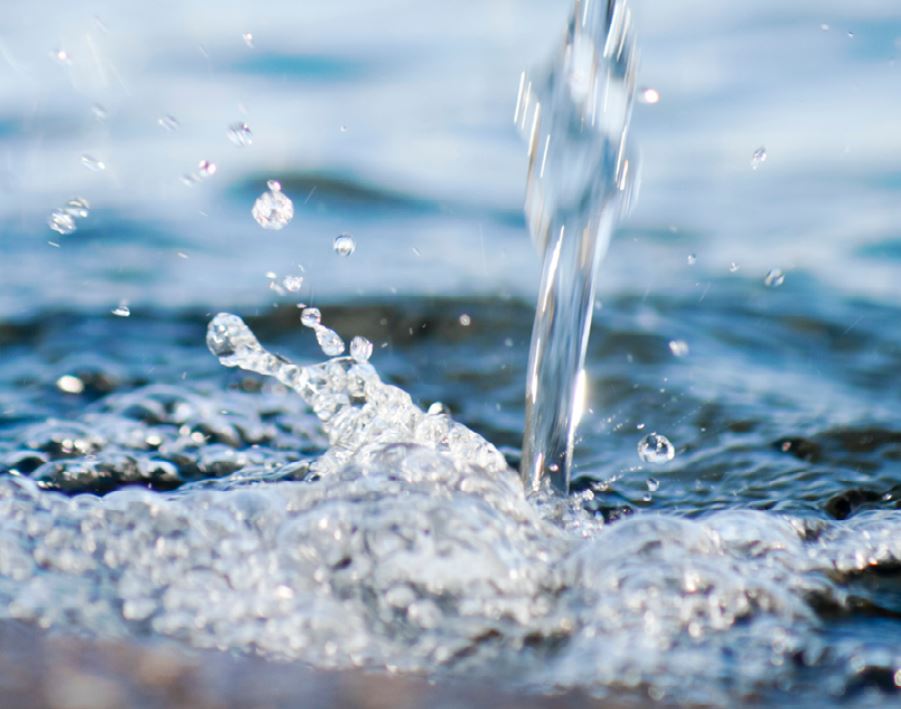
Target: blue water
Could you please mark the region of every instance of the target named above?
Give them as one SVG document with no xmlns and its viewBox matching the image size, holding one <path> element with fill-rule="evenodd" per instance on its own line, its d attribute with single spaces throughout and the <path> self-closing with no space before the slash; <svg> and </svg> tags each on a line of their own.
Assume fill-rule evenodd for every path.
<svg viewBox="0 0 901 709">
<path fill-rule="evenodd" d="M 235 2 L 184 2 L 174 6 L 13 2 L 0 37 L 0 470 L 40 480 L 47 495 L 108 492 L 136 482 L 160 493 L 248 469 L 291 481 L 329 445 L 300 404 L 256 377 L 223 370 L 203 347 L 206 322 L 223 308 L 242 314 L 269 348 L 309 361 L 321 356 L 297 320 L 297 300 L 321 306 L 331 328 L 372 339 L 377 370 L 424 406 L 441 400 L 456 418 L 498 446 L 512 466 L 519 465 L 525 369 L 539 265 L 521 216 L 526 157 L 512 123 L 518 76 L 559 42 L 569 7 L 558 2 L 424 3 Z M 890 2 L 755 2 L 737 6 L 693 0 L 634 4 L 641 51 L 638 83 L 660 91 L 660 104 L 636 106 L 632 129 L 641 151 L 641 200 L 614 237 L 602 270 L 589 355 L 590 407 L 579 429 L 573 487 L 596 518 L 622 525 L 624 518 L 715 520 L 722 510 L 754 510 L 772 522 L 786 518 L 841 531 L 877 527 L 896 540 L 901 490 L 901 310 L 901 181 L 899 175 L 901 88 L 901 11 Z M 817 572 L 838 590 L 804 597 L 816 618 L 793 632 L 827 648 L 818 661 L 808 653 L 769 683 L 734 666 L 735 684 L 706 698 L 720 704 L 733 697 L 816 702 L 844 698 L 875 705 L 896 699 L 901 640 L 898 559 L 888 552 L 871 564 Z M 249 210 L 271 177 L 294 199 L 296 218 L 283 232 L 263 232 Z M 51 211 L 73 197 L 86 197 L 92 210 L 73 235 L 59 237 L 45 223 Z M 641 463 L 635 445 L 651 430 L 671 438 L 677 457 L 663 467 Z M 534 682 L 615 690 L 618 685 L 580 668 Z M 283 298 L 268 288 L 267 272 L 306 277 L 302 293 Z M 668 696 L 705 700 L 678 684 L 682 665 L 662 654 Z M 700 658 L 722 658 L 745 641 L 737 628 L 733 639 L 700 646 Z M 189 187 L 179 179 L 205 158 L 218 164 L 215 176 Z M 236 120 L 252 127 L 254 144 L 237 149 L 225 135 Z M 353 233 L 358 249 L 347 259 L 334 254 L 332 240 L 340 232 Z M 541 652 L 590 655 L 583 639 L 562 650 L 550 640 Z M 157 444 L 129 440 L 132 425 L 161 437 Z M 93 173 L 80 163 L 83 153 L 105 161 L 107 170 Z M 774 267 L 786 273 L 783 285 L 768 289 L 763 278 Z M 60 390 L 65 375 L 79 378 L 81 394 Z M 763 145 L 768 160 L 752 171 L 751 155 Z M 156 121 L 170 113 L 179 128 L 166 132 Z M 688 355 L 673 357 L 672 340 L 685 340 Z M 128 319 L 110 313 L 123 300 L 131 307 Z M 227 427 L 214 419 L 219 408 L 232 410 Z M 517 661 L 499 651 L 517 684 Z M 72 60 L 64 65 L 50 56 L 62 47 Z M 3 594 L 17 583 L 4 575 Z"/>
</svg>

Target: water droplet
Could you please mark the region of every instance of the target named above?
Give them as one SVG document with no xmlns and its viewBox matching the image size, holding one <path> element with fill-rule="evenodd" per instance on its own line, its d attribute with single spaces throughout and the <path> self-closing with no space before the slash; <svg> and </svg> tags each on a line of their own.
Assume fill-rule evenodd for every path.
<svg viewBox="0 0 901 709">
<path fill-rule="evenodd" d="M 269 180 L 267 184 L 269 191 L 262 194 L 255 202 L 252 209 L 252 216 L 263 229 L 273 230 L 279 230 L 283 228 L 293 219 L 294 209 L 292 200 L 281 192 L 281 184 L 275 180 Z"/>
<path fill-rule="evenodd" d="M 829 31 L 831 25 L 824 23 L 820 25 L 820 29 L 823 31 Z"/>
<path fill-rule="evenodd" d="M 58 63 L 62 65 L 71 65 L 71 57 L 65 49 L 60 48 L 51 52 L 51 57 Z"/>
<path fill-rule="evenodd" d="M 639 103 L 651 105 L 659 103 L 660 99 L 660 93 L 655 89 L 650 87 L 640 88 L 636 98 Z"/>
<path fill-rule="evenodd" d="M 345 343 L 336 332 L 326 327 L 320 325 L 315 328 L 318 343 L 324 354 L 331 357 L 341 355 L 345 349 Z"/>
<path fill-rule="evenodd" d="M 672 444 L 665 436 L 655 433 L 650 433 L 639 441 L 637 448 L 639 456 L 642 461 L 652 463 L 659 464 L 671 461 L 675 455 L 675 450 Z"/>
<path fill-rule="evenodd" d="M 850 39 L 853 39 L 855 37 L 855 33 L 853 31 L 849 31 L 848 30 L 847 35 Z"/>
<path fill-rule="evenodd" d="M 158 118 L 157 122 L 160 127 L 167 131 L 172 132 L 176 130 L 180 127 L 180 122 L 173 116 L 168 114 Z"/>
<path fill-rule="evenodd" d="M 768 287 L 775 288 L 780 286 L 783 284 L 785 277 L 783 271 L 775 267 L 768 272 L 764 280 L 764 284 Z"/>
<path fill-rule="evenodd" d="M 765 147 L 761 146 L 754 151 L 750 163 L 752 170 L 757 170 L 767 159 L 767 152 Z"/>
<path fill-rule="evenodd" d="M 106 164 L 102 161 L 95 158 L 87 154 L 81 155 L 81 161 L 84 166 L 90 170 L 96 172 L 104 171 L 106 168 Z"/>
<path fill-rule="evenodd" d="M 651 477 L 646 480 L 646 484 L 648 491 L 652 493 L 658 491 L 660 484 L 658 480 L 652 477 Z"/>
<path fill-rule="evenodd" d="M 346 133 L 348 130 L 347 126 L 342 124 L 339 128 L 339 131 L 342 133 Z"/>
<path fill-rule="evenodd" d="M 471 316 L 465 313 L 459 316 L 459 322 L 461 326 L 465 327 L 469 327 L 471 324 Z"/>
<path fill-rule="evenodd" d="M 215 174 L 217 170 L 216 164 L 208 160 L 199 160 L 198 167 L 198 174 L 201 179 L 207 178 Z"/>
<path fill-rule="evenodd" d="M 669 348 L 672 354 L 676 357 L 684 357 L 688 355 L 689 351 L 689 347 L 686 341 L 679 339 L 681 340 L 673 340 L 669 342 Z"/>
<path fill-rule="evenodd" d="M 114 316 L 121 317 L 129 317 L 131 313 L 128 305 L 125 301 L 121 301 L 118 306 L 111 311 Z"/>
<path fill-rule="evenodd" d="M 51 229 L 62 235 L 67 235 L 72 233 L 77 229 L 74 217 L 62 209 L 54 209 L 47 221 Z"/>
<path fill-rule="evenodd" d="M 740 267 L 737 263 L 733 261 L 734 262 L 730 262 L 729 269 L 730 272 L 733 273 L 737 272 L 740 268 Z"/>
<path fill-rule="evenodd" d="M 351 358 L 359 362 L 364 362 L 368 361 L 372 354 L 373 350 L 373 345 L 368 339 L 360 336 L 356 336 L 351 340 L 350 349 Z"/>
<path fill-rule="evenodd" d="M 237 122 L 229 125 L 227 134 L 230 141 L 237 147 L 245 147 L 251 145 L 253 141 L 253 135 L 251 130 L 247 123 L 241 122 Z"/>
<path fill-rule="evenodd" d="M 67 201 L 63 208 L 66 213 L 75 218 L 86 218 L 89 214 L 89 202 L 84 198 L 74 198 Z"/>
<path fill-rule="evenodd" d="M 696 263 L 697 259 L 697 255 L 693 253 L 690 253 L 687 257 L 687 261 L 688 265 L 693 265 Z"/>
<path fill-rule="evenodd" d="M 314 307 L 307 307 L 302 310 L 300 320 L 304 326 L 313 328 L 319 325 L 321 321 L 321 314 L 319 309 Z"/>
<path fill-rule="evenodd" d="M 304 280 L 302 276 L 288 275 L 283 278 L 282 283 L 285 290 L 289 292 L 297 292 L 301 290 Z"/>
<path fill-rule="evenodd" d="M 78 377 L 71 375 L 63 375 L 56 380 L 56 385 L 62 392 L 72 394 L 81 394 L 84 390 L 84 382 Z"/>
<path fill-rule="evenodd" d="M 350 234 L 342 233 L 335 238 L 333 246 L 336 253 L 342 256 L 347 257 L 354 253 L 356 246 L 354 239 Z"/>
<path fill-rule="evenodd" d="M 253 34 L 249 32 L 244 32 L 242 36 L 243 41 L 248 48 L 254 48 L 254 38 Z"/>
<path fill-rule="evenodd" d="M 102 121 L 108 119 L 108 111 L 102 104 L 96 103 L 92 105 L 92 113 L 97 120 Z"/>
<path fill-rule="evenodd" d="M 637 430 L 643 430 L 646 426 L 646 424 L 642 422 L 637 424 L 636 427 Z"/>
</svg>

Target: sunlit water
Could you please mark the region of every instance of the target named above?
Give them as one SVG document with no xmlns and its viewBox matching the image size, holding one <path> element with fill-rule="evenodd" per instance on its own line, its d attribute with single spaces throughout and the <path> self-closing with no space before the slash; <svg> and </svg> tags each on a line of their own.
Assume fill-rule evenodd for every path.
<svg viewBox="0 0 901 709">
<path fill-rule="evenodd" d="M 0 608 L 5 616 L 88 636 L 157 637 L 323 667 L 364 667 L 489 680 L 537 691 L 580 686 L 595 694 L 734 705 L 740 699 L 816 705 L 836 697 L 880 707 L 897 699 L 899 656 L 901 334 L 897 327 L 897 181 L 885 156 L 899 136 L 876 117 L 893 115 L 896 12 L 882 4 L 762 3 L 737 9 L 692 2 L 658 6 L 640 20 L 645 84 L 660 89 L 660 103 L 635 107 L 644 159 L 642 204 L 610 246 L 586 358 L 588 403 L 579 432 L 571 497 L 532 495 L 519 479 L 523 400 L 538 265 L 519 215 L 524 161 L 509 120 L 519 72 L 540 54 L 534 42 L 566 24 L 563 9 L 536 5 L 534 17 L 494 2 L 446 12 L 398 4 L 388 16 L 417 18 L 429 49 L 364 6 L 286 18 L 297 3 L 228 10 L 214 22 L 205 3 L 187 3 L 163 25 L 98 4 L 105 30 L 66 4 L 48 18 L 14 13 L 15 34 L 3 35 L 5 187 L 0 300 Z M 222 366 L 203 346 L 210 320 L 224 308 L 241 314 L 272 356 L 254 348 L 238 362 L 213 338 L 216 353 L 274 377 Z M 295 218 L 280 231 L 263 230 L 250 212 L 272 178 L 293 203 Z M 48 217 L 78 197 L 88 202 L 69 235 L 50 229 Z M 242 120 L 252 128 L 252 143 L 236 146 L 229 128 Z M 105 61 L 82 62 L 84 36 L 92 36 Z M 183 185 L 203 159 L 218 166 L 214 175 Z M 377 98 L 398 112 L 362 120 Z M 51 57 L 58 36 L 68 48 L 71 64 Z M 160 56 L 134 42 L 134 22 Z M 83 154 L 107 165 L 99 172 L 82 165 Z M 354 248 L 335 249 L 338 236 L 352 234 Z M 795 106 L 830 106 L 813 117 Z M 355 50 L 330 50 L 338 36 Z M 761 145 L 768 159 L 750 167 Z"/>
</svg>

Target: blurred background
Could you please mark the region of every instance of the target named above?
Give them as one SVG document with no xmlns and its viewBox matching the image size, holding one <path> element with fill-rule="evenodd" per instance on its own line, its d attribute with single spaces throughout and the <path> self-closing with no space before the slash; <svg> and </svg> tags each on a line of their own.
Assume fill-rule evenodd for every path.
<svg viewBox="0 0 901 709">
<path fill-rule="evenodd" d="M 167 1 L 144 3 L 11 0 L 4 5 L 0 50 L 0 316 L 20 316 L 48 308 L 114 309 L 120 301 L 141 307 L 262 305 L 273 299 L 265 273 L 305 273 L 304 298 L 329 300 L 402 294 L 478 294 L 534 297 L 538 266 L 521 217 L 526 157 L 511 120 L 519 73 L 544 61 L 560 42 L 571 3 L 564 0 L 319 2 Z M 704 273 L 761 279 L 773 268 L 809 274 L 838 290 L 895 299 L 901 292 L 895 266 L 901 257 L 899 148 L 901 8 L 887 1 L 683 2 L 634 2 L 641 55 L 639 85 L 659 91 L 659 103 L 636 105 L 633 135 L 643 156 L 640 200 L 605 263 L 600 293 L 704 289 Z M 282 232 L 265 232 L 251 219 L 250 208 L 269 178 L 278 178 L 295 204 L 296 217 Z M 79 196 L 90 203 L 90 214 L 72 235 L 61 237 L 46 225 L 52 210 Z M 332 239 L 341 231 L 353 234 L 358 248 L 350 259 L 335 256 Z M 203 159 L 215 163 L 215 175 L 185 184 Z M 229 127 L 244 122 L 253 136 L 246 135 L 229 137 Z M 767 158 L 752 170 L 752 155 L 763 147 Z"/>
</svg>

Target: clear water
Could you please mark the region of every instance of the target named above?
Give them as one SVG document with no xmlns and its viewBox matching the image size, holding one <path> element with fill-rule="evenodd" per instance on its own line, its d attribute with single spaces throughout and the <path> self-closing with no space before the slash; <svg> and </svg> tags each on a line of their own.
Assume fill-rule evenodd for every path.
<svg viewBox="0 0 901 709">
<path fill-rule="evenodd" d="M 568 9 L 557 3 L 408 4 L 233 4 L 182 3 L 170 13 L 100 2 L 88 12 L 59 2 L 50 13 L 22 3 L 0 35 L 0 145 L 4 150 L 0 280 L 0 607 L 3 615 L 89 636 L 157 637 L 323 667 L 363 666 L 496 681 L 540 691 L 577 686 L 599 695 L 731 705 L 740 700 L 817 705 L 836 699 L 880 707 L 897 700 L 899 644 L 899 361 L 896 143 L 898 11 L 887 3 L 762 2 L 736 7 L 697 2 L 634 4 L 643 45 L 637 85 L 659 90 L 660 102 L 636 105 L 633 128 L 643 147 L 642 201 L 610 243 L 586 358 L 589 399 L 575 446 L 573 493 L 567 500 L 528 493 L 516 473 L 524 427 L 523 401 L 538 263 L 520 214 L 526 159 L 510 119 L 520 71 L 559 44 Z M 372 341 L 374 371 L 345 359 L 313 370 L 349 428 L 271 377 L 224 367 L 204 347 L 208 322 L 221 309 L 242 314 L 265 347 L 309 367 L 324 360 L 315 330 L 300 324 L 299 302 L 321 309 L 321 323 L 350 344 L 356 335 Z M 250 211 L 271 178 L 294 203 L 294 219 L 280 231 L 263 231 Z M 49 229 L 50 213 L 83 196 L 91 207 L 70 235 Z M 651 433 L 671 440 L 676 456 L 664 463 L 642 460 L 637 447 Z M 188 186 L 180 180 L 204 159 L 218 165 L 215 174 Z M 239 121 L 252 128 L 252 144 L 235 146 L 228 129 Z M 334 251 L 339 234 L 352 234 L 357 248 L 345 258 Z M 749 161 L 762 145 L 768 158 L 753 171 Z M 102 172 L 85 168 L 83 154 L 105 163 Z M 773 268 L 784 273 L 779 287 L 764 283 Z M 299 292 L 283 286 L 287 277 L 304 277 Z M 347 371 L 365 372 L 362 391 Z"/>
<path fill-rule="evenodd" d="M 577 426 L 587 404 L 584 366 L 594 307 L 597 274 L 623 201 L 627 202 L 636 167 L 630 153 L 628 133 L 634 89 L 632 16 L 626 1 L 592 1 L 574 3 L 565 40 L 552 64 L 535 80 L 522 74 L 514 118 L 527 140 L 529 161 L 525 211 L 542 266 L 526 384 L 526 409 L 521 472 L 528 486 L 538 489 L 545 479 L 561 493 L 568 494 Z"/>
</svg>

